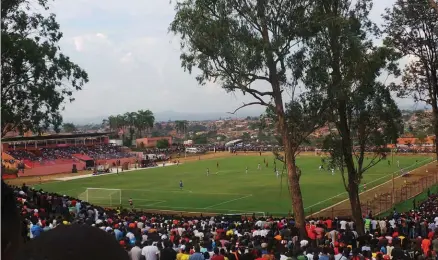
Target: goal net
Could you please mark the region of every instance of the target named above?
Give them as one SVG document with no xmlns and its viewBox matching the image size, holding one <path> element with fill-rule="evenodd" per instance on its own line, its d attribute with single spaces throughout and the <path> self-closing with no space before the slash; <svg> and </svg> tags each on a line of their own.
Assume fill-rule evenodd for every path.
<svg viewBox="0 0 438 260">
<path fill-rule="evenodd" d="M 121 189 L 115 189 L 95 188 L 87 188 L 84 192 L 79 195 L 79 199 L 80 199 L 89 203 L 104 206 L 120 206 L 122 202 L 121 199 Z"/>
</svg>

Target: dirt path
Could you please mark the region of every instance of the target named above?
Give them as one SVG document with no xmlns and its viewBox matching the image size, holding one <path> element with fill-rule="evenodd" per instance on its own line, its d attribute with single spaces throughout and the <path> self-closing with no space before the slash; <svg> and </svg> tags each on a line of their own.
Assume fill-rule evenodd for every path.
<svg viewBox="0 0 438 260">
<path fill-rule="evenodd" d="M 394 179 L 394 202 L 397 203 L 415 196 L 438 182 L 438 163 L 435 161 L 413 170 L 405 177 L 396 176 Z M 368 190 L 360 193 L 360 199 L 362 204 L 363 214 L 368 210 L 372 210 L 374 216 L 391 209 L 393 200 L 392 196 L 393 191 L 392 180 L 389 181 L 371 188 Z M 340 202 L 335 203 L 331 206 L 314 213 L 309 216 L 315 218 L 324 217 L 349 216 L 351 215 L 351 208 L 349 200 L 345 199 Z"/>
</svg>

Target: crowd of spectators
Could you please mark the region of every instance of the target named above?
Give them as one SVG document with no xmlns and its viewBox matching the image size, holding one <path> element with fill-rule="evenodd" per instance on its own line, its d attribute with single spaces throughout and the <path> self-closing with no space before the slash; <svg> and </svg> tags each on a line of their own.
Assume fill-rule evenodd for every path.
<svg viewBox="0 0 438 260">
<path fill-rule="evenodd" d="M 21 161 L 22 160 L 38 161 L 40 159 L 34 153 L 24 150 L 9 150 L 5 152 L 10 155 L 17 160 Z"/>
<path fill-rule="evenodd" d="M 73 154 L 82 154 L 87 155 L 96 160 L 103 159 L 118 159 L 131 157 L 132 155 L 126 152 L 122 151 L 122 147 L 110 144 L 104 144 L 106 145 L 84 146 L 71 146 L 67 147 L 47 148 L 41 148 L 37 151 L 32 152 L 24 150 L 10 150 L 6 152 L 13 157 L 18 160 L 27 160 L 37 162 L 42 162 L 63 159 L 69 160 L 73 159 Z"/>
<path fill-rule="evenodd" d="M 75 224 L 91 226 L 110 234 L 126 252 L 132 260 L 146 259 L 152 260 L 283 260 L 334 259 L 338 260 L 399 259 L 437 259 L 438 245 L 438 196 L 433 194 L 409 212 L 402 213 L 395 211 L 387 218 L 375 218 L 370 214 L 364 217 L 366 234 L 360 235 L 356 232 L 354 222 L 347 219 L 311 219 L 306 224 L 307 238 L 303 238 L 295 227 L 293 218 L 256 218 L 255 216 L 248 218 L 226 216 L 206 217 L 188 217 L 152 214 L 131 209 L 107 209 L 92 205 L 68 196 L 31 189 L 23 184 L 23 187 L 12 187 L 16 198 L 16 205 L 21 214 L 22 224 L 21 240 L 26 241 L 37 239 L 44 233 L 62 226 L 67 226 Z"/>
</svg>

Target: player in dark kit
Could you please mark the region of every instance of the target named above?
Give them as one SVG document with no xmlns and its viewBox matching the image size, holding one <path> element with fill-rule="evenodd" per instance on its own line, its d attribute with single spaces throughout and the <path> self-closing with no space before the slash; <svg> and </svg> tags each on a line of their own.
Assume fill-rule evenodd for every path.
<svg viewBox="0 0 438 260">
<path fill-rule="evenodd" d="M 180 180 L 179 185 L 180 189 L 184 188 L 183 187 L 183 183 L 182 180 Z"/>
</svg>

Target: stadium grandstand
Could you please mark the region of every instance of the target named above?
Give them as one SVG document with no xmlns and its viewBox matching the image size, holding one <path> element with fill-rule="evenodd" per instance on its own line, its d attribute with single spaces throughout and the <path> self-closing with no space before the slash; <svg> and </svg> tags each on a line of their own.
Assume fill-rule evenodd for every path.
<svg viewBox="0 0 438 260">
<path fill-rule="evenodd" d="M 3 178 L 22 176 L 32 176 L 71 172 L 73 168 L 81 170 L 103 164 L 112 164 L 119 160 L 122 163 L 129 161 L 135 160 L 135 155 L 131 154 L 129 148 L 125 148 L 110 143 L 108 133 L 89 133 L 85 134 L 54 135 L 42 136 L 13 137 L 2 139 L 2 169 L 17 169 L 19 173 L 6 176 L 3 170 Z"/>
</svg>

